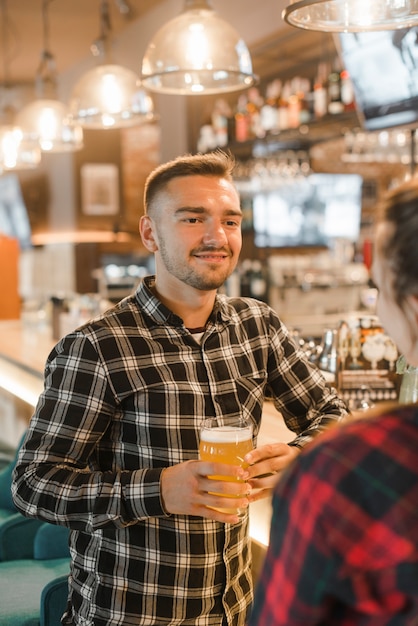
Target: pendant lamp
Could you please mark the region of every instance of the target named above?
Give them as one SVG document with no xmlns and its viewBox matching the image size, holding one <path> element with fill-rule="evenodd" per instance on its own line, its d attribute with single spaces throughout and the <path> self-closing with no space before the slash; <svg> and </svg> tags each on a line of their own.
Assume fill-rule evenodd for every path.
<svg viewBox="0 0 418 626">
<path fill-rule="evenodd" d="M 19 99 L 16 93 L 10 86 L 9 71 L 8 61 L 10 57 L 9 52 L 9 21 L 7 0 L 0 0 L 2 20 L 1 27 L 1 44 L 2 48 L 4 81 L 0 89 L 0 172 L 15 169 L 31 169 L 37 166 L 41 159 L 41 152 L 37 141 L 29 141 L 23 137 L 22 131 L 15 122 L 16 110 L 16 103 Z"/>
<path fill-rule="evenodd" d="M 25 106 L 16 117 L 17 122 L 26 138 L 31 141 L 37 140 L 42 151 L 55 152 L 63 152 L 79 150 L 83 145 L 83 133 L 81 127 L 72 120 L 67 106 L 56 98 L 56 74 L 55 59 L 49 50 L 48 41 L 49 30 L 48 17 L 48 6 L 52 0 L 43 0 L 42 8 L 43 20 L 44 45 L 41 55 L 41 61 L 36 74 L 36 89 L 37 99 Z"/>
<path fill-rule="evenodd" d="M 0 125 L 0 172 L 15 169 L 32 169 L 38 166 L 41 160 L 41 151 L 38 143 L 24 137 L 21 128 L 15 125 Z"/>
<path fill-rule="evenodd" d="M 80 78 L 73 89 L 70 101 L 70 108 L 73 119 L 84 128 L 102 129 L 111 128 L 119 128 L 152 121 L 156 118 L 152 98 L 143 90 L 139 77 L 136 73 L 125 67 L 109 62 L 110 52 L 110 23 L 109 4 L 107 0 L 102 0 L 100 12 L 101 34 L 98 40 L 94 42 L 91 48 L 93 55 L 100 58 L 104 58 L 105 62 L 90 70 Z"/>
<path fill-rule="evenodd" d="M 156 92 L 189 95 L 229 92 L 245 89 L 256 83 L 256 77 L 253 73 L 251 57 L 248 48 L 235 29 L 217 15 L 210 5 L 209 0 L 185 0 L 184 9 L 180 15 L 166 23 L 157 32 L 149 44 L 142 62 L 142 82 L 149 89 Z"/>
<path fill-rule="evenodd" d="M 418 0 L 290 0 L 289 6 L 283 12 L 282 17 L 287 23 L 303 29 L 330 32 L 353 32 L 391 30 L 411 27 L 418 24 Z"/>
</svg>

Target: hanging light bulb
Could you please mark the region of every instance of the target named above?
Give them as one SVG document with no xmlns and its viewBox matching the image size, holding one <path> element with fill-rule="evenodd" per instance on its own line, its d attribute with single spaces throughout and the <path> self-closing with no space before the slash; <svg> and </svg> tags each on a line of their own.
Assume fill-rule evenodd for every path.
<svg viewBox="0 0 418 626">
<path fill-rule="evenodd" d="M 84 128 L 117 128 L 135 125 L 155 120 L 153 101 L 141 86 L 140 80 L 136 73 L 120 65 L 108 63 L 103 63 L 84 74 L 74 87 L 70 101 L 70 109 L 73 119 Z M 109 49 L 110 25 L 109 7 L 107 0 L 102 0 L 101 9 L 101 36 L 92 44 L 92 52 L 94 56 L 107 59 L 110 55 Z"/>
<path fill-rule="evenodd" d="M 289 5 L 283 12 L 283 19 L 292 25 L 304 29 L 331 32 L 351 32 L 393 30 L 410 27 L 418 24 L 418 0 L 290 0 Z"/>
<path fill-rule="evenodd" d="M 17 115 L 16 120 L 27 138 L 32 141 L 38 140 L 41 150 L 47 152 L 63 152 L 81 149 L 83 145 L 83 134 L 81 126 L 76 124 L 70 115 L 66 105 L 58 100 L 50 99 L 39 99 L 29 104 Z"/>
<path fill-rule="evenodd" d="M 41 159 L 41 152 L 37 141 L 31 141 L 24 137 L 22 129 L 17 126 L 15 122 L 15 111 L 16 95 L 10 87 L 8 60 L 9 56 L 8 50 L 9 22 L 7 0 L 1 0 L 2 26 L 1 39 L 3 56 L 4 72 L 4 83 L 0 89 L 0 100 L 1 104 L 0 113 L 0 172 L 15 169 L 25 169 L 37 167 Z"/>
<path fill-rule="evenodd" d="M 211 7 L 208 0 L 185 0 L 185 7 L 181 14 L 167 23 L 155 34 L 146 51 L 142 64 L 142 83 L 149 89 L 157 92 L 189 95 L 228 92 L 248 88 L 256 82 L 256 77 L 253 73 L 251 57 L 245 43 L 232 26 L 219 17 Z"/>
<path fill-rule="evenodd" d="M 42 151 L 53 152 L 63 152 L 79 150 L 83 147 L 83 132 L 81 126 L 77 125 L 70 115 L 67 106 L 56 98 L 56 75 L 55 60 L 48 48 L 48 19 L 47 8 L 52 0 L 43 0 L 43 16 L 44 46 L 41 56 L 41 60 L 36 77 L 36 90 L 38 98 L 24 107 L 16 117 L 16 121 L 22 129 L 24 136 L 33 141 L 37 139 Z"/>
<path fill-rule="evenodd" d="M 109 64 L 101 65 L 85 73 L 74 87 L 70 103 L 73 119 L 86 128 L 116 128 L 135 125 L 140 123 L 152 121 L 155 117 L 152 99 L 141 87 L 139 78 L 133 71 L 118 65 Z"/>
<path fill-rule="evenodd" d="M 40 163 L 41 157 L 41 151 L 39 145 L 31 140 L 24 137 L 22 130 L 18 126 L 2 125 L 0 128 L 0 169 L 4 170 L 17 169 L 30 169 L 34 168 Z"/>
</svg>

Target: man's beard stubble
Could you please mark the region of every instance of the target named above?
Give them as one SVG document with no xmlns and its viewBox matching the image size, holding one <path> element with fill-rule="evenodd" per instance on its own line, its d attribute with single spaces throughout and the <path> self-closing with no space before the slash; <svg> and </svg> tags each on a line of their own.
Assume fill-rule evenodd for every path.
<svg viewBox="0 0 418 626">
<path fill-rule="evenodd" d="M 159 252 L 162 260 L 168 272 L 184 283 L 196 289 L 204 291 L 210 291 L 221 287 L 234 270 L 236 264 L 230 264 L 219 276 L 219 271 L 214 275 L 208 274 L 209 270 L 202 270 L 202 273 L 198 273 L 195 269 L 184 264 L 177 264 L 172 260 L 165 244 L 162 238 L 160 238 L 159 245 Z M 204 248 L 200 248 L 191 252 L 191 257 L 198 252 L 203 253 L 217 252 L 222 251 L 231 259 L 232 255 L 229 249 L 212 247 L 209 246 Z"/>
</svg>

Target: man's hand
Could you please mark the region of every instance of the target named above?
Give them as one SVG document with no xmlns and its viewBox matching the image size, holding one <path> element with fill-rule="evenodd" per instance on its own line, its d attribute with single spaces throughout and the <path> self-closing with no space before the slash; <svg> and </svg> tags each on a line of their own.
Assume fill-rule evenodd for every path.
<svg viewBox="0 0 418 626">
<path fill-rule="evenodd" d="M 204 517 L 225 523 L 237 523 L 240 519 L 235 513 L 231 514 L 217 511 L 208 507 L 227 508 L 247 508 L 249 503 L 248 495 L 250 488 L 248 484 L 243 481 L 243 476 L 246 470 L 238 466 L 196 460 L 182 463 L 166 468 L 161 475 L 161 494 L 165 509 L 169 514 L 192 515 Z M 231 481 L 213 479 L 208 476 L 221 476 L 230 477 Z"/>
<path fill-rule="evenodd" d="M 271 496 L 273 490 L 281 473 L 299 453 L 300 449 L 294 446 L 290 446 L 284 443 L 274 443 L 261 446 L 247 453 L 244 459 L 249 466 L 246 471 L 244 478 L 252 489 L 248 499 L 252 502 Z"/>
</svg>

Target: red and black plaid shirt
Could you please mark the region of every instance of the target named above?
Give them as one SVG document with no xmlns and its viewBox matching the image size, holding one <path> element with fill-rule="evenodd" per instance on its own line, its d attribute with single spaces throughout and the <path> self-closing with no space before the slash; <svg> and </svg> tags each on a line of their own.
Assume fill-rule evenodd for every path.
<svg viewBox="0 0 418 626">
<path fill-rule="evenodd" d="M 273 515 L 269 548 L 257 589 L 249 626 L 361 626 L 418 626 L 418 406 L 398 408 L 380 417 L 352 422 L 323 435 L 306 449 L 276 488 L 273 500 Z"/>
</svg>

